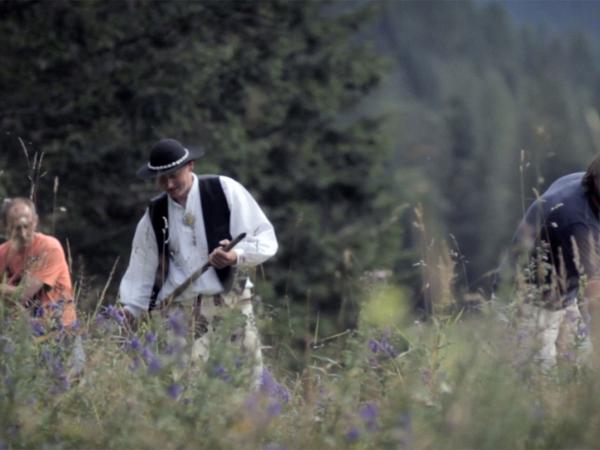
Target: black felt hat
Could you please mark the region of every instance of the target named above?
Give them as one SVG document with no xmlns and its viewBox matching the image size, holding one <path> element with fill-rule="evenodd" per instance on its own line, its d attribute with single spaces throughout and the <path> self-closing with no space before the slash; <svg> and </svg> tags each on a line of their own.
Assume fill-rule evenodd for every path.
<svg viewBox="0 0 600 450">
<path fill-rule="evenodd" d="M 166 174 L 177 170 L 189 162 L 199 158 L 204 154 L 204 149 L 200 147 L 190 149 L 186 148 L 178 141 L 174 139 L 167 138 L 161 140 L 154 144 L 151 150 L 149 161 L 137 171 L 138 178 L 147 179 L 160 175 Z"/>
</svg>

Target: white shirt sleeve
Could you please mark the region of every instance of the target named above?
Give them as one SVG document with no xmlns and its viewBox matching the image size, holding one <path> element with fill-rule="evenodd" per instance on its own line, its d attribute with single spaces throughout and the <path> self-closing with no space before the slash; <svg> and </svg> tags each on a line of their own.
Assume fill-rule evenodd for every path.
<svg viewBox="0 0 600 450">
<path fill-rule="evenodd" d="M 245 231 L 246 236 L 234 249 L 237 254 L 237 266 L 255 266 L 265 261 L 277 253 L 278 245 L 274 229 L 272 225 L 254 198 L 239 182 L 224 176 L 219 176 L 230 210 L 230 232 L 233 238 Z"/>
<path fill-rule="evenodd" d="M 156 240 L 149 216 L 147 210 L 136 227 L 129 264 L 124 276 L 121 281 L 119 292 L 120 296 L 120 301 L 124 306 L 128 310 L 136 317 L 148 310 L 151 295 L 155 280 L 156 272 L 158 265 L 158 250 Z"/>
</svg>

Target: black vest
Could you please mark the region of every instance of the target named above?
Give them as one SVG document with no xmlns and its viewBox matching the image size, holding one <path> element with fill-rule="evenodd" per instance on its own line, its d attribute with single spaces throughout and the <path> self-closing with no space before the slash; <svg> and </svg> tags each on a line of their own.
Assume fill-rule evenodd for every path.
<svg viewBox="0 0 600 450">
<path fill-rule="evenodd" d="M 198 186 L 209 254 L 218 247 L 220 241 L 226 239 L 231 240 L 230 227 L 230 210 L 218 176 L 212 175 L 198 176 Z M 151 200 L 148 207 L 149 215 L 157 242 L 159 258 L 159 266 L 153 296 L 156 296 L 168 274 L 169 256 L 168 195 L 164 192 Z M 233 281 L 233 268 L 230 266 L 222 269 L 214 269 L 226 292 L 230 289 Z"/>
</svg>

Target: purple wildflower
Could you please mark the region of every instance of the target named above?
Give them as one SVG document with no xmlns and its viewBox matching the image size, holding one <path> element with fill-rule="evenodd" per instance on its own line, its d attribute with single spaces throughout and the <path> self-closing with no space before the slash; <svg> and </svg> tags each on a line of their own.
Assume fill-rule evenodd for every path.
<svg viewBox="0 0 600 450">
<path fill-rule="evenodd" d="M 167 355 L 172 355 L 175 351 L 175 346 L 170 343 L 164 349 L 164 354 Z"/>
<path fill-rule="evenodd" d="M 366 428 L 370 431 L 374 431 L 377 425 L 377 420 L 379 413 L 377 405 L 371 402 L 363 404 L 359 410 L 359 414 L 365 424 Z"/>
<path fill-rule="evenodd" d="M 75 320 L 70 326 L 69 324 L 69 330 L 73 331 L 77 331 L 81 329 L 81 324 L 79 320 Z"/>
<path fill-rule="evenodd" d="M 51 393 L 55 394 L 64 392 L 69 389 L 70 385 L 69 381 L 64 371 L 64 367 L 63 363 L 58 355 L 55 355 L 47 348 L 42 351 L 41 354 L 55 382 L 53 389 L 51 389 Z"/>
<path fill-rule="evenodd" d="M 265 394 L 272 398 L 280 400 L 284 403 L 288 403 L 290 400 L 290 394 L 288 390 L 274 379 L 272 375 L 268 369 L 264 368 L 261 375 L 260 391 Z"/>
<path fill-rule="evenodd" d="M 378 339 L 373 338 L 368 341 L 368 346 L 372 353 L 378 354 L 382 357 L 387 358 L 394 358 L 398 356 L 399 352 L 394 346 L 390 340 L 391 333 L 389 331 L 385 331 Z"/>
<path fill-rule="evenodd" d="M 176 383 L 171 383 L 167 388 L 167 392 L 170 397 L 176 400 L 183 391 L 183 387 L 180 385 Z"/>
<path fill-rule="evenodd" d="M 380 347 L 383 353 L 387 356 L 391 358 L 395 358 L 399 353 L 398 351 L 390 341 L 388 335 L 383 335 L 379 342 L 380 343 Z"/>
<path fill-rule="evenodd" d="M 179 337 L 185 337 L 187 334 L 187 326 L 185 317 L 182 310 L 176 310 L 169 315 L 168 321 L 168 325 L 175 335 Z"/>
<path fill-rule="evenodd" d="M 139 357 L 134 357 L 130 366 L 130 370 L 132 371 L 136 371 L 139 367 L 141 363 L 141 361 Z"/>
<path fill-rule="evenodd" d="M 149 363 L 152 358 L 154 358 L 154 354 L 153 353 L 148 347 L 144 347 L 141 352 L 141 355 L 145 362 L 148 363 Z"/>
<path fill-rule="evenodd" d="M 360 433 L 357 427 L 353 426 L 352 426 L 348 432 L 346 434 L 346 439 L 348 443 L 353 443 L 357 441 L 360 436 Z"/>
<path fill-rule="evenodd" d="M 134 336 L 135 337 L 132 337 L 128 343 L 128 349 L 135 352 L 141 349 L 141 344 L 138 338 Z"/>
<path fill-rule="evenodd" d="M 369 349 L 374 353 L 378 353 L 379 348 L 379 344 L 377 340 L 373 339 L 370 339 L 368 343 Z"/>
<path fill-rule="evenodd" d="M 274 401 L 269 404 L 267 408 L 267 412 L 271 417 L 275 417 L 280 415 L 282 410 L 282 405 L 279 401 Z"/>
<path fill-rule="evenodd" d="M 110 318 L 117 322 L 120 325 L 124 324 L 125 318 L 123 311 L 119 308 L 112 305 L 108 305 L 110 306 L 106 307 L 105 314 Z"/>
<path fill-rule="evenodd" d="M 60 302 L 53 303 L 49 303 L 47 306 L 48 310 L 51 312 L 55 312 L 62 308 L 64 301 L 58 301 Z"/>
<path fill-rule="evenodd" d="M 148 347 L 144 347 L 141 352 L 141 356 L 148 366 L 148 373 L 151 375 L 155 375 L 159 373 L 162 368 L 162 363 L 158 357 L 154 355 L 154 354 Z"/>
<path fill-rule="evenodd" d="M 220 379 L 226 382 L 230 382 L 232 379 L 231 375 L 228 372 L 222 365 L 218 365 L 213 368 L 213 374 L 219 378 Z"/>
<path fill-rule="evenodd" d="M 151 375 L 157 375 L 160 371 L 162 368 L 162 364 L 159 358 L 153 356 L 148 364 L 148 373 Z"/>
<path fill-rule="evenodd" d="M 34 335 L 35 336 L 41 336 L 45 334 L 45 328 L 41 322 L 37 320 L 32 320 L 30 323 L 31 328 Z"/>
<path fill-rule="evenodd" d="M 263 393 L 254 391 L 248 396 L 244 404 L 247 411 L 251 414 L 255 414 L 267 423 L 274 418 L 280 415 L 283 409 L 283 405 L 281 401 L 266 397 Z"/>
<path fill-rule="evenodd" d="M 152 332 L 148 332 L 145 336 L 145 340 L 146 344 L 151 344 L 156 343 L 157 339 L 156 335 Z"/>
</svg>

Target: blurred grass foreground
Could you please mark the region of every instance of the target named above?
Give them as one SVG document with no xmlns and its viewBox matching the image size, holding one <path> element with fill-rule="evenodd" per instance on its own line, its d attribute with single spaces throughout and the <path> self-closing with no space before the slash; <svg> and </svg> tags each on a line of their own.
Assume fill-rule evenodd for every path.
<svg viewBox="0 0 600 450">
<path fill-rule="evenodd" d="M 142 448 L 331 449 L 345 448 L 468 449 L 520 449 L 597 448 L 599 440 L 600 383 L 592 370 L 566 362 L 551 374 L 541 374 L 530 356 L 522 353 L 521 336 L 511 316 L 512 306 L 486 303 L 479 314 L 463 318 L 450 303 L 433 308 L 435 315 L 425 323 L 411 317 L 404 291 L 385 285 L 367 289 L 357 329 L 332 340 L 307 338 L 305 370 L 301 373 L 286 372 L 284 361 L 269 359 L 274 349 L 267 349 L 267 367 L 259 391 L 250 390 L 244 359 L 226 339 L 237 318 L 224 318 L 210 361 L 200 365 L 189 360 L 189 345 L 184 318 L 175 314 L 165 319 L 153 317 L 134 333 L 124 333 L 121 313 L 112 306 L 84 318 L 79 331 L 87 356 L 83 372 L 73 372 L 69 366 L 73 339 L 56 333 L 4 306 L 0 312 L 0 443 L 3 448 Z"/>
</svg>

